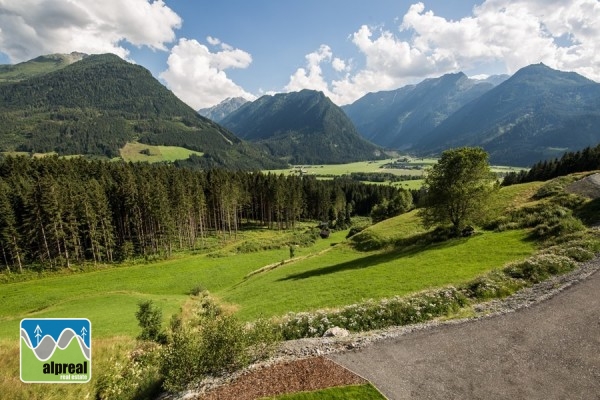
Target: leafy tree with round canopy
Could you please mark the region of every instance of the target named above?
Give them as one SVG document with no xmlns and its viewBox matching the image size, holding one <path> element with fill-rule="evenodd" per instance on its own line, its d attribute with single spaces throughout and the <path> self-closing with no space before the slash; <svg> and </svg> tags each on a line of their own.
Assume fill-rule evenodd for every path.
<svg viewBox="0 0 600 400">
<path fill-rule="evenodd" d="M 498 188 L 494 175 L 491 171 L 488 160 L 488 155 L 482 148 L 465 147 L 444 151 L 439 160 L 427 174 L 424 184 L 425 194 L 422 207 L 419 214 L 425 227 L 429 228 L 434 226 L 451 224 L 455 234 L 459 234 L 466 225 L 479 223 L 485 215 L 489 201 Z"/>
</svg>

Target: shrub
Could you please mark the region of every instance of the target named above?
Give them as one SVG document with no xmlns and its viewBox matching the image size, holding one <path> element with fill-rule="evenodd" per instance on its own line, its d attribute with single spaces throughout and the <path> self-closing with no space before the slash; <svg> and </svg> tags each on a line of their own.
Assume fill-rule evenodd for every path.
<svg viewBox="0 0 600 400">
<path fill-rule="evenodd" d="M 533 283 L 537 283 L 547 278 L 551 275 L 561 274 L 574 269 L 576 265 L 574 261 L 568 257 L 554 254 L 543 253 L 529 258 L 523 261 L 512 263 L 505 267 L 503 271 L 509 276 L 513 278 L 526 280 Z"/>
<path fill-rule="evenodd" d="M 264 318 L 259 318 L 250 325 L 246 327 L 246 335 L 249 357 L 252 362 L 259 360 L 268 358 L 276 350 L 278 343 L 282 340 L 280 329 L 269 320 Z"/>
<path fill-rule="evenodd" d="M 138 338 L 141 340 L 148 340 L 163 344 L 166 340 L 166 336 L 161 327 L 162 319 L 162 310 L 154 306 L 152 300 L 149 300 L 138 303 L 138 310 L 135 315 L 142 330 Z"/>
<path fill-rule="evenodd" d="M 564 247 L 556 246 L 544 250 L 544 253 L 552 254 L 567 257 L 577 262 L 583 262 L 591 260 L 595 256 L 594 252 L 582 247 L 576 246 L 572 247 L 570 246 Z"/>
<path fill-rule="evenodd" d="M 161 380 L 159 369 L 158 350 L 157 352 L 158 345 L 150 342 L 141 343 L 137 349 L 129 353 L 127 357 L 114 360 L 109 368 L 102 370 L 95 387 L 96 399 L 101 400 L 119 400 L 142 399 L 153 398 L 157 396 L 160 390 Z"/>
<path fill-rule="evenodd" d="M 349 238 L 361 232 L 368 227 L 364 226 L 353 226 L 349 231 L 349 232 L 346 237 L 347 238 Z"/>
<path fill-rule="evenodd" d="M 187 293 L 192 296 L 197 296 L 199 295 L 206 290 L 201 284 L 197 284 Z"/>
<path fill-rule="evenodd" d="M 450 287 L 443 289 L 425 292 L 409 297 L 395 297 L 378 301 L 369 300 L 361 303 L 347 306 L 337 310 L 327 310 L 310 313 L 290 313 L 283 318 L 279 324 L 283 338 L 287 340 L 309 337 L 321 337 L 330 328 L 335 326 L 344 328 L 356 332 L 421 322 L 456 311 L 467 303 L 466 297 L 455 288 Z"/>
<path fill-rule="evenodd" d="M 198 319 L 187 324 L 182 322 L 180 318 L 174 318 L 171 322 L 171 341 L 164 347 L 160 357 L 160 370 L 164 378 L 163 389 L 172 392 L 185 389 L 189 384 L 209 376 L 218 376 L 241 368 L 256 360 L 269 356 L 275 348 L 280 338 L 279 331 L 266 320 L 261 319 L 246 327 L 233 315 L 225 313 L 205 290 L 201 295 L 197 311 Z"/>
<path fill-rule="evenodd" d="M 501 298 L 509 296 L 524 286 L 525 286 L 525 281 L 510 277 L 499 271 L 493 271 L 493 272 L 477 278 L 464 285 L 463 292 L 466 297 L 477 300 L 487 300 L 495 298 Z"/>
</svg>

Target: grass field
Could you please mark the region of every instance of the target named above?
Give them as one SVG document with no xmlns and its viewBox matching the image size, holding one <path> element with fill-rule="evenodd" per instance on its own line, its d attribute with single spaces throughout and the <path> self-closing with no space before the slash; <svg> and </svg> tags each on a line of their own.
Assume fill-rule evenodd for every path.
<svg viewBox="0 0 600 400">
<path fill-rule="evenodd" d="M 335 387 L 312 392 L 305 392 L 283 395 L 276 397 L 269 398 L 269 400 L 350 400 L 385 400 L 385 397 L 369 384 L 364 385 L 356 385 L 341 387 Z"/>
<path fill-rule="evenodd" d="M 127 143 L 120 151 L 121 158 L 126 161 L 141 162 L 151 162 L 149 163 L 181 160 L 189 158 L 190 155 L 194 154 L 200 156 L 204 155 L 201 153 L 180 147 L 170 146 L 155 146 L 138 143 Z"/>
<path fill-rule="evenodd" d="M 283 175 L 298 174 L 302 168 L 307 175 L 324 176 L 340 176 L 346 174 L 362 172 L 365 173 L 391 173 L 397 175 L 422 175 L 423 171 L 411 168 L 402 169 L 396 168 L 384 168 L 385 165 L 397 160 L 398 159 L 385 159 L 387 160 L 366 161 L 343 164 L 304 165 L 285 169 L 264 171 Z M 437 159 L 420 159 L 412 159 L 408 164 L 412 167 L 420 167 L 424 168 L 436 163 Z"/>
<path fill-rule="evenodd" d="M 131 348 L 139 331 L 134 315 L 140 300 L 152 300 L 163 309 L 164 323 L 189 300 L 189 291 L 200 284 L 247 322 L 258 317 L 280 316 L 290 311 L 304 311 L 343 306 L 364 300 L 408 294 L 427 289 L 462 283 L 513 260 L 524 258 L 535 251 L 535 243 L 527 240 L 527 231 L 483 232 L 470 238 L 456 239 L 441 243 L 400 247 L 394 245 L 397 240 L 424 232 L 414 211 L 379 223 L 365 230 L 371 237 L 389 244 L 372 251 L 359 251 L 345 238 L 347 231 L 334 232 L 328 239 L 320 239 L 310 247 L 296 249 L 294 260 L 278 265 L 289 258 L 289 248 L 243 253 L 235 251 L 243 242 L 252 244 L 275 242 L 280 236 L 294 234 L 263 229 L 243 231 L 226 242 L 212 238 L 203 252 L 196 254 L 180 254 L 168 260 L 110 268 L 95 271 L 44 277 L 23 282 L 2 284 L 0 290 L 0 362 L 3 366 L 0 376 L 0 393 L 14 399 L 56 399 L 93 397 L 93 384 L 35 386 L 22 384 L 19 380 L 18 330 L 20 319 L 27 317 L 85 317 L 93 322 L 93 382 L 112 356 Z M 538 184 L 525 184 L 502 189 L 495 209 L 526 203 Z M 268 264 L 277 267 L 250 275 Z"/>
<path fill-rule="evenodd" d="M 183 255 L 166 261 L 107 269 L 94 272 L 52 277 L 2 285 L 0 316 L 0 338 L 9 338 L 17 332 L 20 319 L 27 317 L 53 317 L 62 316 L 90 318 L 94 326 L 95 337 L 134 336 L 138 329 L 133 315 L 140 300 L 152 299 L 163 308 L 166 320 L 186 301 L 188 291 L 199 284 L 238 311 L 240 317 L 247 320 L 260 316 L 280 315 L 290 311 L 299 311 L 350 304 L 364 299 L 406 294 L 433 287 L 463 282 L 514 259 L 523 258 L 534 251 L 533 243 L 525 240 L 526 231 L 486 232 L 468 239 L 454 239 L 445 243 L 360 252 L 345 242 L 346 231 L 333 233 L 328 240 L 318 240 L 312 248 L 297 248 L 295 261 L 245 279 L 246 274 L 289 258 L 289 248 L 238 254 L 233 249 L 244 241 L 272 240 L 279 232 L 264 230 L 240 234 L 238 239 L 221 247 L 216 254 Z M 414 211 L 369 227 L 370 234 L 384 238 L 391 242 L 423 231 Z M 513 186 L 504 202 L 532 189 L 532 185 L 522 185 L 517 189 Z"/>
<path fill-rule="evenodd" d="M 293 175 L 303 174 L 316 176 L 319 179 L 331 179 L 336 176 L 349 175 L 353 173 L 390 173 L 399 176 L 424 177 L 426 170 L 437 162 L 437 158 L 417 158 L 401 157 L 404 161 L 395 165 L 402 165 L 406 168 L 390 168 L 390 164 L 398 161 L 398 158 L 372 161 L 366 161 L 343 164 L 299 165 L 285 169 L 271 170 L 263 171 L 276 174 Z M 423 185 L 424 179 L 412 179 L 398 182 L 366 182 L 376 184 L 388 184 L 406 189 L 418 189 Z M 506 166 L 492 166 L 491 171 L 500 174 L 511 172 L 519 172 L 525 168 Z"/>
</svg>

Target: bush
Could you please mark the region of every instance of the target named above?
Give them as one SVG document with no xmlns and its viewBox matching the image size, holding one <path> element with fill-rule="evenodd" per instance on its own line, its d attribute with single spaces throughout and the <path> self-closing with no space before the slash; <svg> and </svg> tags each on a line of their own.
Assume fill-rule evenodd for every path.
<svg viewBox="0 0 600 400">
<path fill-rule="evenodd" d="M 346 237 L 347 238 L 349 238 L 361 232 L 368 227 L 364 226 L 352 226 L 354 227 L 350 228 L 349 232 Z"/>
<path fill-rule="evenodd" d="M 524 281 L 512 278 L 499 271 L 493 271 L 493 272 L 477 278 L 467 283 L 462 290 L 466 297 L 477 300 L 487 300 L 497 298 L 504 298 L 514 293 L 525 285 Z"/>
<path fill-rule="evenodd" d="M 160 362 L 160 370 L 164 378 L 163 389 L 172 392 L 185 389 L 189 384 L 209 376 L 218 376 L 241 368 L 256 360 L 269 356 L 275 348 L 280 338 L 279 331 L 266 320 L 260 319 L 253 324 L 246 327 L 234 316 L 224 312 L 207 292 L 202 292 L 198 312 L 198 319 L 187 324 L 182 323 L 181 319 L 172 319 L 170 340 L 161 353 Z"/>
<path fill-rule="evenodd" d="M 516 279 L 522 279 L 534 283 L 538 283 L 552 275 L 561 274 L 574 269 L 576 265 L 574 261 L 568 257 L 554 254 L 543 253 L 529 258 L 523 261 L 512 263 L 505 267 L 503 271 L 509 276 Z"/>
<path fill-rule="evenodd" d="M 135 315 L 142 330 L 138 338 L 141 340 L 148 340 L 160 343 L 166 342 L 166 336 L 161 327 L 162 321 L 162 310 L 154 306 L 152 300 L 149 300 L 138 303 L 138 310 Z"/>
<path fill-rule="evenodd" d="M 319 311 L 312 313 L 290 313 L 281 320 L 279 324 L 283 338 L 289 340 L 307 337 L 321 337 L 330 328 L 336 326 L 352 331 L 364 331 L 421 322 L 456 311 L 467 303 L 466 297 L 455 288 L 450 287 L 443 289 L 422 293 L 409 297 L 394 297 L 390 299 L 384 299 L 378 302 L 371 300 L 361 303 L 347 306 L 339 310 Z"/>
<path fill-rule="evenodd" d="M 192 296 L 197 296 L 206 291 L 206 290 L 201 284 L 197 284 L 187 293 Z"/>
<path fill-rule="evenodd" d="M 145 342 L 140 345 L 140 347 L 129 353 L 127 357 L 114 360 L 108 369 L 103 369 L 96 383 L 95 389 L 96 393 L 96 399 L 101 400 L 125 400 L 155 398 L 158 394 L 160 390 L 162 380 L 159 372 L 158 345 L 153 343 Z"/>
</svg>

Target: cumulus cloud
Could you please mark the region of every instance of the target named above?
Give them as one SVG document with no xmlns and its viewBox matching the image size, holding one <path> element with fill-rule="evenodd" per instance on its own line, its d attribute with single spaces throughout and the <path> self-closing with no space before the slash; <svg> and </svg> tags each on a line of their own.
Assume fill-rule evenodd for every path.
<svg viewBox="0 0 600 400">
<path fill-rule="evenodd" d="M 325 91 L 337 104 L 346 104 L 371 91 L 393 89 L 426 77 L 437 76 L 450 72 L 471 70 L 483 65 L 504 65 L 505 73 L 512 73 L 529 64 L 542 62 L 556 69 L 574 71 L 600 82 L 600 3 L 596 0 L 488 0 L 473 8 L 473 14 L 458 20 L 449 20 L 437 15 L 420 2 L 410 6 L 402 18 L 398 18 L 398 32 L 363 25 L 349 37 L 364 58 L 365 66 L 359 70 L 351 70 L 343 59 L 333 58 L 332 67 L 339 72 L 347 72 L 342 78 L 325 80 L 321 65 L 332 60 L 332 50 L 324 44 L 319 51 L 307 55 L 307 67 L 298 69 L 291 77 L 286 90 L 297 90 L 304 87 Z M 329 57 L 318 57 L 324 47 L 328 49 Z"/>
<path fill-rule="evenodd" d="M 124 58 L 128 56 L 128 50 L 122 45 L 124 41 L 136 46 L 146 46 L 153 49 L 166 50 L 166 44 L 175 40 L 175 30 L 181 26 L 182 19 L 161 0 L 152 1 L 146 0 L 102 0 L 80 0 L 76 1 L 64 0 L 0 0 L 0 51 L 6 54 L 12 62 L 20 62 L 42 54 L 55 53 L 68 53 L 75 51 L 90 53 L 112 52 Z"/>
<path fill-rule="evenodd" d="M 250 54 L 242 50 L 233 48 L 217 39 L 213 38 L 207 41 L 212 44 L 221 46 L 221 51 L 211 52 L 208 47 L 195 40 L 182 38 L 172 49 L 167 61 L 168 69 L 160 74 L 160 78 L 164 80 L 169 88 L 182 100 L 197 110 L 214 105 L 229 97 L 244 97 L 248 99 L 254 99 L 255 97 L 233 82 L 226 74 L 225 70 L 229 68 L 246 68 L 253 62 Z"/>
<path fill-rule="evenodd" d="M 294 74 L 290 78 L 289 82 L 284 89 L 287 91 L 298 91 L 305 88 L 327 92 L 328 92 L 328 85 L 323 76 L 323 72 L 320 64 L 325 61 L 330 61 L 332 58 L 331 48 L 326 45 L 321 45 L 317 51 L 310 53 L 306 56 L 306 68 L 298 68 Z"/>
</svg>

